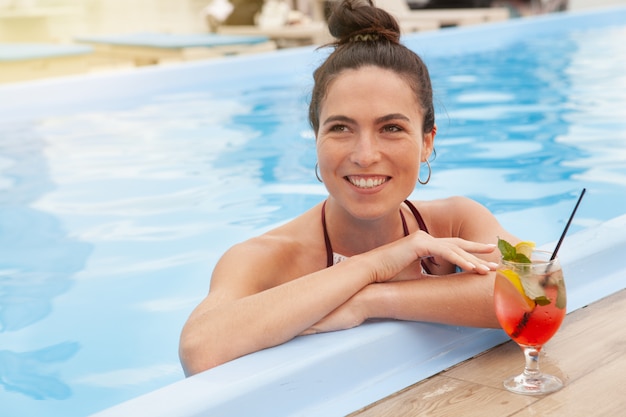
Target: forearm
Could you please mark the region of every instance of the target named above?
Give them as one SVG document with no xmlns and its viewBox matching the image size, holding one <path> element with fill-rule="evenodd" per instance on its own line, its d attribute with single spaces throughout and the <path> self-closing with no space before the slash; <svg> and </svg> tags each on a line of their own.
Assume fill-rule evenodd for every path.
<svg viewBox="0 0 626 417">
<path fill-rule="evenodd" d="M 493 252 L 493 247 L 471 242 L 463 242 L 457 239 L 445 239 L 437 240 L 421 232 L 363 254 L 354 256 L 344 262 L 257 293 L 252 289 L 245 293 L 229 290 L 221 294 L 228 294 L 220 298 L 219 292 L 211 294 L 192 314 L 181 335 L 180 357 L 187 374 L 193 374 L 252 352 L 283 343 L 308 331 L 326 331 L 351 327 L 361 322 L 350 314 L 347 323 L 340 317 L 325 326 L 313 327 L 326 317 L 337 318 L 338 314 L 330 314 L 345 311 L 341 306 L 353 304 L 346 302 L 374 282 L 386 281 L 394 277 L 410 264 L 423 256 L 440 256 L 447 261 L 485 274 L 492 266 L 462 249 L 483 253 Z M 405 319 L 430 320 L 429 309 L 418 309 L 409 313 Z M 438 284 L 429 290 L 435 298 L 446 295 L 451 305 L 454 299 Z M 455 321 L 455 317 L 440 312 L 431 314 L 435 321 Z M 229 264 L 219 275 L 222 280 L 228 280 L 230 272 L 238 268 Z M 402 305 L 410 306 L 410 300 L 399 295 Z M 380 317 L 395 317 L 384 311 Z M 435 291 L 441 291 L 443 295 L 435 295 Z"/>
<path fill-rule="evenodd" d="M 359 261 L 356 257 L 331 269 L 325 269 L 256 294 L 227 302 L 218 302 L 214 304 L 200 305 L 187 322 L 181 336 L 180 355 L 187 374 L 193 374 L 218 365 L 249 353 L 286 342 L 301 333 L 352 297 L 356 293 L 371 282 L 371 269 L 367 262 Z"/>
<path fill-rule="evenodd" d="M 371 285 L 363 290 L 364 301 L 368 318 L 389 318 L 403 320 L 434 322 L 454 325 L 476 327 L 499 327 L 495 314 L 493 304 L 493 288 L 494 272 L 487 275 L 481 275 L 470 273 L 461 273 L 444 276 L 428 277 L 416 280 L 384 283 Z"/>
</svg>

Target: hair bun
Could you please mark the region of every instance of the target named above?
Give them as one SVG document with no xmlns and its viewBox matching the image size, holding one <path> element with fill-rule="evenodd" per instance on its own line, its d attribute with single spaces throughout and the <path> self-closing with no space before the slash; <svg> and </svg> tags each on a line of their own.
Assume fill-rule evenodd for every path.
<svg viewBox="0 0 626 417">
<path fill-rule="evenodd" d="M 343 0 L 335 6 L 333 11 L 329 18 L 328 24 L 331 35 L 337 39 L 339 45 L 353 41 L 375 41 L 386 40 L 395 43 L 399 43 L 400 37 L 400 29 L 396 20 L 388 13 L 384 10 L 374 6 L 371 0 Z"/>
</svg>

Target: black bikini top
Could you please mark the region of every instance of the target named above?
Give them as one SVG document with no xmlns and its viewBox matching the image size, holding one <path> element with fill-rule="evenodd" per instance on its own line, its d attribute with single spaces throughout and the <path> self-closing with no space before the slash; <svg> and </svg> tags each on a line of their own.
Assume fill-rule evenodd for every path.
<svg viewBox="0 0 626 417">
<path fill-rule="evenodd" d="M 325 210 L 326 200 L 323 204 L 321 212 L 321 219 L 322 223 L 327 255 L 327 267 L 334 266 L 334 254 L 327 230 L 325 215 Z M 415 218 L 420 229 L 427 233 L 428 231 L 425 222 L 417 209 L 410 201 L 406 200 L 403 202 L 408 206 Z M 404 216 L 401 210 L 399 210 L 403 228 L 404 236 L 408 236 L 410 233 Z M 427 274 L 431 274 L 431 273 L 424 259 L 421 261 L 422 267 Z"/>
</svg>

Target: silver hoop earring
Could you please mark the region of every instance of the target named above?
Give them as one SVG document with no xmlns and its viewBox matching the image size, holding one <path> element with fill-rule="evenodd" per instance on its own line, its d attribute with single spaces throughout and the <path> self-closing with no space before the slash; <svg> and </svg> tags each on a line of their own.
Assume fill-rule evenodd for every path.
<svg viewBox="0 0 626 417">
<path fill-rule="evenodd" d="M 316 161 L 314 171 L 315 171 L 315 175 L 317 179 L 320 183 L 323 183 L 323 180 L 321 178 L 319 173 L 318 172 L 318 164 Z"/>
<path fill-rule="evenodd" d="M 426 180 L 424 181 L 423 181 L 418 177 L 418 181 L 421 185 L 425 185 L 429 182 L 431 178 L 432 170 L 430 164 L 428 160 L 424 161 L 426 162 L 428 169 L 428 175 Z"/>
</svg>

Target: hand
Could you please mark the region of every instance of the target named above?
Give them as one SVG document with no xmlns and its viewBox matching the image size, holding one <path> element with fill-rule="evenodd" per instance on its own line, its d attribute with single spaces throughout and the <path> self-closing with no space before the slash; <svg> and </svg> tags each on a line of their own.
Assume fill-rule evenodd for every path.
<svg viewBox="0 0 626 417">
<path fill-rule="evenodd" d="M 426 244 L 424 248 L 431 253 L 427 256 L 421 256 L 420 258 L 440 257 L 465 271 L 478 273 L 484 275 L 496 269 L 499 264 L 491 262 L 474 255 L 477 254 L 487 254 L 491 253 L 496 249 L 496 245 L 492 244 L 486 244 L 470 241 L 460 238 L 435 238 L 427 234 L 426 240 L 431 239 Z"/>
<path fill-rule="evenodd" d="M 360 325 L 368 318 L 365 311 L 365 307 L 361 300 L 363 294 L 371 286 L 367 286 L 318 322 L 299 335 L 305 335 L 349 329 Z"/>
<path fill-rule="evenodd" d="M 473 254 L 486 254 L 491 253 L 496 249 L 496 245 L 479 243 L 465 240 L 460 238 L 435 238 L 425 232 L 420 231 L 390 244 L 383 246 L 365 254 L 373 264 L 373 270 L 374 274 L 372 282 L 386 282 L 390 280 L 412 263 L 425 257 L 436 257 L 447 261 L 465 271 L 481 274 L 486 274 L 496 269 L 497 263 L 487 261 L 476 256 Z"/>
</svg>

